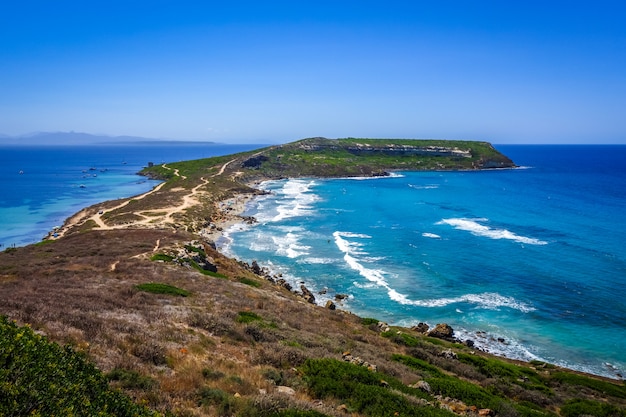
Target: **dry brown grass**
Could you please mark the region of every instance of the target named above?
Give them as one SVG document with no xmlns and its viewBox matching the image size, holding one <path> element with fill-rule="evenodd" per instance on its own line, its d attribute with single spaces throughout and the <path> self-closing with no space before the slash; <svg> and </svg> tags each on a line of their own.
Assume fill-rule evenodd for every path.
<svg viewBox="0 0 626 417">
<path fill-rule="evenodd" d="M 205 245 L 207 252 L 227 279 L 210 277 L 183 266 L 149 260 L 158 240 L 160 251 L 182 246 L 194 238 L 191 234 L 166 230 L 95 230 L 89 232 L 70 235 L 56 242 L 19 248 L 12 253 L 0 253 L 0 312 L 21 323 L 28 323 L 54 341 L 70 345 L 88 354 L 103 372 L 126 369 L 154 379 L 157 383 L 148 389 L 124 388 L 135 398 L 157 409 L 201 415 L 219 415 L 219 407 L 200 405 L 201 389 L 217 389 L 248 403 L 263 403 L 270 408 L 274 400 L 280 403 L 307 403 L 307 397 L 301 389 L 296 397 L 284 398 L 273 393 L 277 383 L 298 386 L 298 375 L 292 370 L 309 357 L 341 357 L 342 351 L 351 350 L 371 363 L 384 362 L 397 347 L 360 325 L 358 318 L 348 313 L 312 306 L 286 290 L 265 281 L 261 289 L 238 282 L 241 277 L 258 280 L 250 271 Z M 166 283 L 193 292 L 188 298 L 146 293 L 135 289 L 136 285 L 147 282 Z M 262 318 L 257 322 L 239 324 L 236 313 L 241 311 L 253 312 Z M 260 392 L 266 392 L 267 398 L 259 398 Z"/>
<path fill-rule="evenodd" d="M 207 276 L 190 267 L 170 262 L 150 261 L 156 247 L 159 253 L 174 253 L 198 237 L 183 231 L 147 229 L 132 230 L 97 230 L 73 234 L 51 243 L 30 246 L 0 253 L 0 313 L 45 334 L 52 340 L 85 352 L 104 373 L 120 370 L 139 376 L 139 381 L 113 381 L 134 398 L 158 410 L 169 411 L 181 416 L 214 416 L 232 413 L 245 414 L 251 407 L 268 411 L 292 407 L 317 410 L 331 416 L 343 415 L 332 400 L 313 400 L 307 396 L 303 380 L 297 369 L 308 358 L 341 358 L 346 351 L 378 367 L 380 371 L 410 385 L 419 380 L 421 373 L 391 359 L 392 354 L 399 353 L 422 359 L 456 376 L 483 386 L 494 385 L 511 396 L 549 406 L 560 397 L 520 389 L 514 384 L 504 385 L 485 376 L 469 365 L 439 356 L 444 347 L 411 333 L 421 342 L 414 348 L 394 343 L 394 337 L 381 337 L 375 326 L 362 325 L 360 318 L 340 310 L 331 311 L 308 303 L 298 296 L 255 275 L 245 265 L 225 257 L 206 244 L 202 247 L 226 279 Z M 151 282 L 168 284 L 192 292 L 188 297 L 150 293 L 138 290 L 136 285 Z M 278 385 L 288 385 L 297 391 L 293 396 L 276 393 Z M 243 278 L 263 283 L 260 288 L 238 282 Z M 239 320 L 241 311 L 257 319 L 247 322 Z"/>
</svg>

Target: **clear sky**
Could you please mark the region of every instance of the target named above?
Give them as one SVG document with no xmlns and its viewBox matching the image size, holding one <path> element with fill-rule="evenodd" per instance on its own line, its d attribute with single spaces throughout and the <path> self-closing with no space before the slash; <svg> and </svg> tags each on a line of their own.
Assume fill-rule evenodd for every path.
<svg viewBox="0 0 626 417">
<path fill-rule="evenodd" d="M 17 0 L 0 4 L 0 134 L 17 135 L 38 131 L 77 131 L 98 134 L 235 142 L 280 143 L 313 136 L 338 137 L 433 138 L 485 140 L 497 143 L 626 143 L 626 0 L 617 1 L 419 1 L 324 1 L 200 1 L 178 0 L 39 1 Z"/>
</svg>

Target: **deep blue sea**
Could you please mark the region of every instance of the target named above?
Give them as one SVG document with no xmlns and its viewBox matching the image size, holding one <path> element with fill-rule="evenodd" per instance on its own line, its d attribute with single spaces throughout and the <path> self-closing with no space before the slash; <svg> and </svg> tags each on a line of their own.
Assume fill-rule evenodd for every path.
<svg viewBox="0 0 626 417">
<path fill-rule="evenodd" d="M 61 226 L 66 218 L 84 208 L 99 202 L 136 195 L 148 191 L 159 182 L 135 174 L 149 163 L 175 162 L 230 154 L 258 148 L 263 145 L 231 145 L 207 143 L 170 143 L 158 144 L 152 142 L 148 144 L 127 144 L 80 146 L 0 146 L 0 250 L 13 245 L 21 246 L 39 241 L 55 226 Z"/>
<path fill-rule="evenodd" d="M 365 317 L 374 317 L 392 324 L 411 326 L 421 322 L 450 324 L 460 339 L 473 339 L 477 346 L 494 353 L 524 360 L 535 359 L 614 378 L 626 375 L 626 222 L 623 217 L 626 204 L 626 146 L 495 146 L 515 161 L 519 169 L 472 172 L 401 172 L 389 178 L 364 179 L 296 179 L 266 182 L 262 185 L 273 193 L 256 199 L 245 213 L 257 217 L 256 226 L 236 225 L 219 243 L 224 251 L 246 261 L 256 260 L 291 281 L 297 289 L 301 281 L 312 290 L 328 292 L 317 297 L 322 304 L 339 292 L 350 295 L 341 307 Z"/>
</svg>

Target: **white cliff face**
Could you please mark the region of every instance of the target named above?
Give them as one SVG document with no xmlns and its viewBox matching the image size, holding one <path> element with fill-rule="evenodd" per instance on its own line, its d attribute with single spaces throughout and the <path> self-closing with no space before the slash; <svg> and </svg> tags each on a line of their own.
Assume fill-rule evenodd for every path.
<svg viewBox="0 0 626 417">
<path fill-rule="evenodd" d="M 405 155 L 445 156 L 452 157 L 457 157 L 470 158 L 472 155 L 469 149 L 464 150 L 457 147 L 429 146 L 416 146 L 397 144 L 387 144 L 374 146 L 370 144 L 363 144 L 357 143 L 348 147 L 337 146 L 332 144 L 328 145 L 314 144 L 301 144 L 300 149 L 307 151 L 314 151 L 338 149 L 344 149 L 351 153 L 360 155 L 380 153 L 388 155 L 400 154 Z"/>
</svg>

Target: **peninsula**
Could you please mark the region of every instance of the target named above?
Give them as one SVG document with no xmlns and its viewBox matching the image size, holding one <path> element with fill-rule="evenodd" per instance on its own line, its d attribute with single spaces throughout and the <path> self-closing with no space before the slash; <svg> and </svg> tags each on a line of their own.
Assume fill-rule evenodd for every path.
<svg viewBox="0 0 626 417">
<path fill-rule="evenodd" d="M 240 217 L 246 201 L 264 192 L 254 186 L 262 180 L 295 177 L 384 176 L 399 170 L 473 170 L 516 167 L 512 161 L 485 142 L 427 140 L 337 139 L 313 138 L 239 154 L 154 166 L 141 173 L 164 181 L 145 195 L 93 205 L 69 218 L 56 237 L 22 248 L 9 248 L 0 254 L 0 415 L 54 414 L 63 415 L 291 416 L 479 416 L 626 416 L 626 388 L 622 382 L 566 370 L 544 362 L 523 363 L 495 357 L 475 349 L 470 341 L 455 339 L 453 329 L 444 323 L 402 328 L 354 315 L 341 308 L 342 293 L 324 306 L 315 305 L 315 295 L 304 286 L 296 289 L 255 263 L 249 264 L 223 256 L 213 244 L 226 226 L 255 219 Z"/>
</svg>

